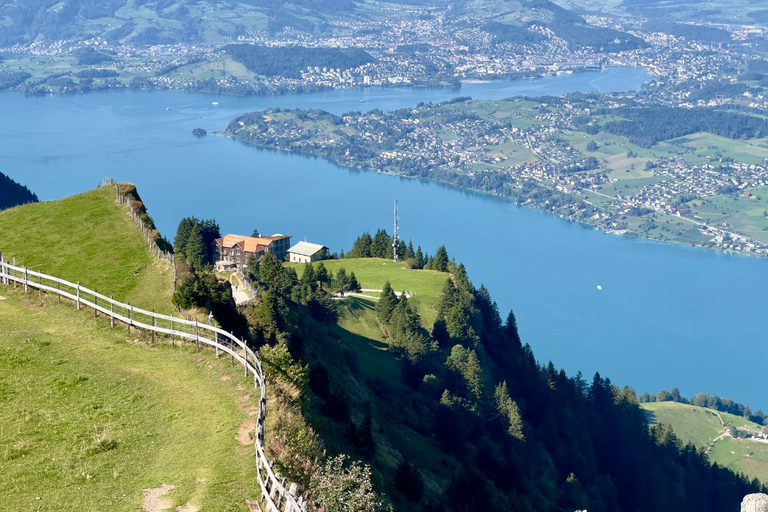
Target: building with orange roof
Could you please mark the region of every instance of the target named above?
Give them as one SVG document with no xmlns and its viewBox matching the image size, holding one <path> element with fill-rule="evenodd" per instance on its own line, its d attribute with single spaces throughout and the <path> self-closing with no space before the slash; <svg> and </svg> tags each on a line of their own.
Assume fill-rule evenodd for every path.
<svg viewBox="0 0 768 512">
<path fill-rule="evenodd" d="M 290 247 L 290 235 L 277 234 L 265 237 L 250 237 L 233 234 L 228 234 L 223 237 L 218 239 L 213 242 L 214 248 L 214 258 L 217 262 L 222 261 L 230 261 L 239 266 L 244 266 L 250 257 L 252 256 L 258 260 L 266 253 L 272 254 L 280 260 L 284 260 Z"/>
</svg>

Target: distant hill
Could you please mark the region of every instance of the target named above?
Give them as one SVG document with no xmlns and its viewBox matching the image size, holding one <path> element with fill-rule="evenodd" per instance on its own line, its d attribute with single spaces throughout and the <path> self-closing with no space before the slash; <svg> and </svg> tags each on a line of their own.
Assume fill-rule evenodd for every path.
<svg viewBox="0 0 768 512">
<path fill-rule="evenodd" d="M 7 209 L 19 205 L 38 201 L 38 197 L 25 186 L 22 185 L 0 172 L 0 210 Z"/>
<path fill-rule="evenodd" d="M 104 1 L 90 0 L 42 0 L 26 1 L 0 0 L 0 47 L 43 39 L 49 41 L 100 36 L 110 43 L 127 42 L 139 45 L 187 43 L 226 43 L 258 30 L 276 33 L 288 27 L 316 34 L 329 34 L 338 29 L 330 23 L 335 20 L 364 19 L 369 20 L 385 15 L 380 4 L 372 4 L 364 0 L 233 0 L 226 2 L 207 0 L 108 0 Z M 535 42 L 543 36 L 526 30 L 532 25 L 539 25 L 550 29 L 574 47 L 593 47 L 611 51 L 644 47 L 645 42 L 635 36 L 612 29 L 590 26 L 579 16 L 547 0 L 451 0 L 436 3 L 419 0 L 404 0 L 396 3 L 411 4 L 441 8 L 450 7 L 453 15 L 467 17 L 501 41 L 526 43 Z"/>
<path fill-rule="evenodd" d="M 288 25 L 310 31 L 320 30 L 330 18 L 349 15 L 356 5 L 354 0 L 233 0 L 226 2 L 207 0 L 77 0 L 26 0 L 22 2 L 13 0 L 0 0 L 0 46 L 27 43 L 39 39 L 51 41 L 96 36 L 104 37 L 109 41 L 129 41 L 139 44 L 168 44 L 184 42 L 219 42 L 245 35 L 249 30 L 279 30 Z"/>
<path fill-rule="evenodd" d="M 588 24 L 578 15 L 548 0 L 460 0 L 457 4 L 457 12 L 464 15 L 484 19 L 483 28 L 500 39 L 512 42 L 527 43 L 529 38 L 536 38 L 537 34 L 531 35 L 528 30 L 522 30 L 533 25 L 539 25 L 550 29 L 559 37 L 565 40 L 572 47 L 589 47 L 611 51 L 629 50 L 648 46 L 645 41 L 633 35 L 613 29 L 592 26 Z M 514 39 L 521 36 L 520 42 Z"/>
</svg>

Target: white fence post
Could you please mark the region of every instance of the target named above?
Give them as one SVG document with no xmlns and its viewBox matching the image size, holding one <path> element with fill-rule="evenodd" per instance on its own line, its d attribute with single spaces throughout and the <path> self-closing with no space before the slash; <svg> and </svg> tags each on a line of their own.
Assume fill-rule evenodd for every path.
<svg viewBox="0 0 768 512">
<path fill-rule="evenodd" d="M 77 308 L 78 312 L 81 308 L 80 297 L 80 282 L 78 281 L 76 286 L 77 288 Z"/>
<path fill-rule="evenodd" d="M 28 293 L 28 271 L 26 266 L 23 267 L 24 288 L 24 292 L 27 293 Z"/>
<path fill-rule="evenodd" d="M 114 313 L 114 309 L 113 296 L 110 296 L 110 311 L 111 327 L 114 328 L 115 324 Z"/>
</svg>

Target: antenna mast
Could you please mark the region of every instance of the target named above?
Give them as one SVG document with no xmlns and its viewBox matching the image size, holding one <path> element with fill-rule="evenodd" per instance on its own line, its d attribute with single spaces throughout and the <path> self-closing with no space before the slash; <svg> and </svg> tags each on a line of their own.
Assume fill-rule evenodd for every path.
<svg viewBox="0 0 768 512">
<path fill-rule="evenodd" d="M 393 249 L 393 261 L 396 262 L 398 261 L 398 255 L 397 251 L 399 243 L 399 239 L 398 232 L 399 228 L 398 221 L 399 220 L 398 213 L 398 209 L 397 200 L 395 200 L 394 207 L 394 220 L 393 241 L 392 245 Z"/>
</svg>

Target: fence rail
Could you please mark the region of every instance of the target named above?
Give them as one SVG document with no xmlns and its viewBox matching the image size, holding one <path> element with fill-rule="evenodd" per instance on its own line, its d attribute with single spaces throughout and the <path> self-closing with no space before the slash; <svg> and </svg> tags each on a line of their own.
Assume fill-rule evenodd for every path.
<svg viewBox="0 0 768 512">
<path fill-rule="evenodd" d="M 230 355 L 233 365 L 235 361 L 244 366 L 244 377 L 253 376 L 255 388 L 260 392 L 257 423 L 255 432 L 254 451 L 256 460 L 257 478 L 261 493 L 262 501 L 268 512 L 306 512 L 307 504 L 303 497 L 298 495 L 296 484 L 288 482 L 274 471 L 273 463 L 268 460 L 264 446 L 264 437 L 266 413 L 266 381 L 259 357 L 243 340 L 220 328 L 193 320 L 160 314 L 119 302 L 96 291 L 68 281 L 20 266 L 6 262 L 0 252 L 0 285 L 23 287 L 25 294 L 32 289 L 51 294 L 71 300 L 79 311 L 84 307 L 92 309 L 95 317 L 99 312 L 109 318 L 112 326 L 119 322 L 131 329 L 141 329 L 150 333 L 154 342 L 156 333 L 170 336 L 174 346 L 177 338 L 195 343 L 198 351 L 201 345 L 213 347 L 218 358 L 222 353 Z"/>
</svg>

